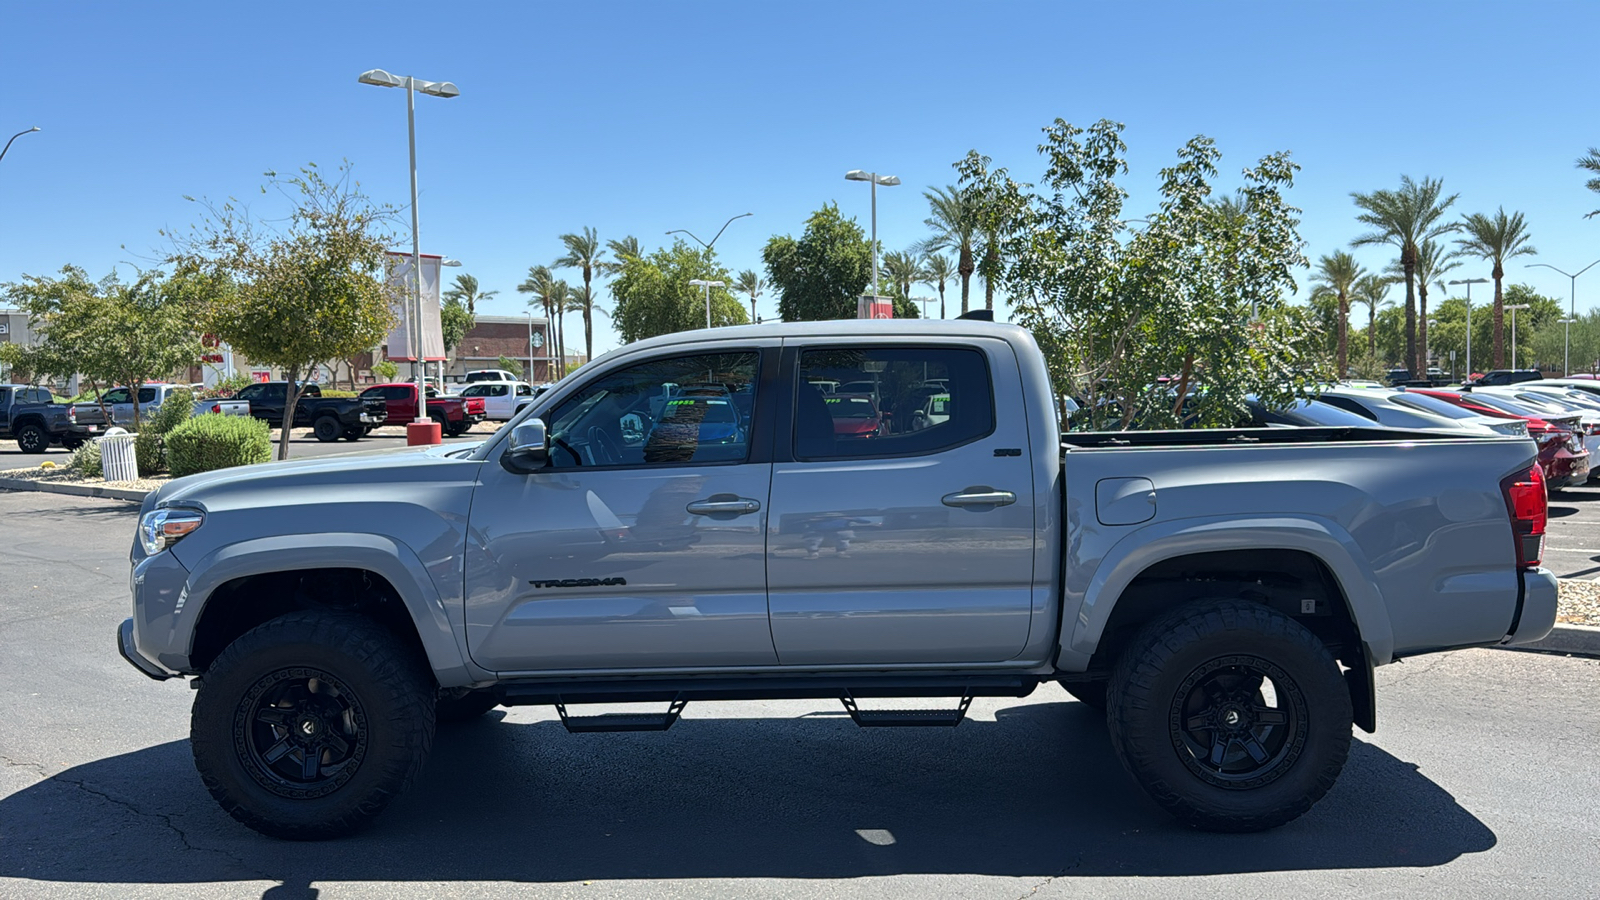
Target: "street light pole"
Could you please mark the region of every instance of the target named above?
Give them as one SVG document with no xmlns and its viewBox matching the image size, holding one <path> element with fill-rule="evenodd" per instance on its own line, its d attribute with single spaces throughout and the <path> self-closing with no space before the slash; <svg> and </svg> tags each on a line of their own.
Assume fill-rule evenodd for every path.
<svg viewBox="0 0 1600 900">
<path fill-rule="evenodd" d="M 1600 264 L 1600 260 L 1596 260 L 1574 274 L 1566 272 L 1550 264 L 1528 264 L 1524 267 L 1542 267 L 1551 269 L 1569 277 L 1569 315 L 1566 321 L 1567 325 L 1564 343 L 1564 363 L 1563 376 L 1570 374 L 1570 325 L 1575 319 L 1575 283 L 1577 278 L 1596 265 Z"/>
<path fill-rule="evenodd" d="M 706 320 L 706 326 L 708 329 L 712 327 L 711 318 L 710 291 L 712 287 L 724 287 L 725 283 L 719 280 L 710 280 L 694 279 L 689 282 L 692 286 L 702 286 L 705 290 Z"/>
<path fill-rule="evenodd" d="M 863 170 L 851 170 L 845 176 L 846 180 L 871 182 L 871 233 L 872 295 L 875 301 L 879 294 L 879 278 L 876 230 L 876 187 L 881 184 L 885 186 L 894 186 L 902 183 L 897 176 L 881 176 L 875 172 L 870 173 Z"/>
<path fill-rule="evenodd" d="M 1516 311 L 1529 308 L 1530 304 L 1515 304 L 1513 305 L 1504 305 L 1501 309 L 1512 312 L 1512 363 L 1511 368 L 1514 372 L 1517 368 L 1516 362 L 1517 344 Z"/>
<path fill-rule="evenodd" d="M 1475 278 L 1471 279 L 1458 279 L 1447 282 L 1448 285 L 1466 285 L 1466 360 L 1465 365 L 1467 378 L 1470 378 L 1472 373 L 1471 356 L 1471 340 L 1472 336 L 1470 291 L 1473 284 L 1489 283 L 1490 279 L 1484 278 Z"/>
<path fill-rule="evenodd" d="M 6 143 L 4 148 L 0 148 L 0 160 L 3 160 L 5 154 L 14 140 L 21 135 L 42 131 L 37 125 L 12 136 Z"/>
<path fill-rule="evenodd" d="M 411 214 L 413 237 L 412 293 L 407 327 L 408 339 L 414 360 L 412 373 L 418 392 L 419 418 L 427 419 L 426 402 L 425 364 L 422 360 L 422 335 L 423 313 L 421 295 L 421 274 L 417 171 L 415 143 L 415 117 L 414 94 L 419 91 L 446 99 L 459 96 L 459 90 L 452 82 L 431 82 L 419 80 L 412 76 L 396 76 L 380 69 L 373 69 L 361 74 L 358 79 L 359 83 L 385 87 L 404 87 L 407 95 L 408 133 L 410 165 Z"/>
</svg>

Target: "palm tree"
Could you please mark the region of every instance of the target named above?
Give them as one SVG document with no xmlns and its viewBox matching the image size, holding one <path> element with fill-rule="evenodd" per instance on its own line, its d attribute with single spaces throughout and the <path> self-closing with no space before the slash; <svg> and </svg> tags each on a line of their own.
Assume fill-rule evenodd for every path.
<svg viewBox="0 0 1600 900">
<path fill-rule="evenodd" d="M 907 251 L 892 251 L 883 256 L 883 272 L 902 298 L 910 301 L 912 284 L 922 282 L 924 275 L 921 255 L 915 249 Z"/>
<path fill-rule="evenodd" d="M 460 274 L 454 278 L 454 287 L 444 292 L 442 296 L 447 301 L 453 300 L 465 304 L 469 314 L 475 315 L 475 306 L 476 302 L 490 299 L 498 294 L 498 290 L 484 291 L 480 292 L 478 279 L 468 274 Z"/>
<path fill-rule="evenodd" d="M 1435 241 L 1427 240 L 1420 245 L 1415 269 L 1417 281 L 1418 301 L 1418 342 L 1422 363 L 1426 366 L 1429 345 L 1427 325 L 1428 321 L 1428 289 L 1430 283 L 1437 284 L 1443 276 L 1460 265 L 1459 261 L 1460 253 L 1456 251 L 1447 251 Z M 1400 274 L 1395 266 L 1390 266 L 1391 274 Z M 1426 377 L 1425 372 L 1417 377 Z"/>
<path fill-rule="evenodd" d="M 595 229 L 585 226 L 581 234 L 564 234 L 559 237 L 566 249 L 566 253 L 550 265 L 556 268 L 578 268 L 582 271 L 584 292 L 579 295 L 585 303 L 581 310 L 584 324 L 586 358 L 593 358 L 593 293 L 591 286 L 593 273 L 601 264 L 603 253 Z"/>
<path fill-rule="evenodd" d="M 946 318 L 945 293 L 945 286 L 947 281 L 955 277 L 957 273 L 954 266 L 949 257 L 938 253 L 926 254 L 923 283 L 936 287 L 939 294 L 941 318 Z"/>
<path fill-rule="evenodd" d="M 1369 359 L 1376 359 L 1376 341 L 1375 318 L 1378 310 L 1393 304 L 1386 296 L 1394 280 L 1375 274 L 1367 274 L 1359 279 L 1354 285 L 1352 297 L 1354 301 L 1367 306 L 1369 313 L 1368 321 L 1369 351 Z"/>
<path fill-rule="evenodd" d="M 1312 286 L 1312 296 L 1333 295 L 1338 301 L 1336 369 L 1339 378 L 1343 378 L 1348 370 L 1348 318 L 1350 311 L 1350 295 L 1355 286 L 1367 273 L 1350 253 L 1340 250 L 1319 259 L 1315 275 L 1319 281 Z"/>
<path fill-rule="evenodd" d="M 1586 155 L 1576 161 L 1577 168 L 1597 174 L 1586 182 L 1586 187 L 1593 192 L 1600 193 L 1600 148 L 1591 147 Z M 1586 214 L 1584 218 L 1590 218 L 1600 214 L 1600 208 Z"/>
<path fill-rule="evenodd" d="M 1491 262 L 1494 282 L 1493 346 L 1494 366 L 1501 369 L 1504 365 L 1503 321 L 1504 317 L 1502 283 L 1505 261 L 1522 255 L 1534 255 L 1538 252 L 1529 242 L 1530 238 L 1523 214 L 1515 211 L 1509 217 L 1501 206 L 1493 217 L 1478 212 L 1464 216 L 1461 224 L 1466 236 L 1457 240 L 1463 254 L 1477 257 Z"/>
<path fill-rule="evenodd" d="M 564 314 L 572 310 L 573 290 L 565 280 L 555 280 L 549 287 L 550 306 L 554 312 L 556 356 L 559 361 L 556 379 L 566 376 L 567 354 L 564 331 Z"/>
<path fill-rule="evenodd" d="M 534 266 L 529 268 L 528 277 L 515 289 L 519 292 L 532 295 L 526 304 L 533 307 L 536 303 L 542 306 L 546 322 L 545 332 L 549 347 L 549 352 L 553 354 L 558 349 L 552 326 L 555 320 L 553 305 L 555 279 L 550 269 L 544 266 Z M 546 375 L 549 380 L 554 381 L 556 377 L 548 370 Z"/>
<path fill-rule="evenodd" d="M 1380 190 L 1367 194 L 1352 192 L 1352 199 L 1362 212 L 1356 219 L 1375 230 L 1352 241 L 1354 246 L 1392 244 L 1401 252 L 1399 261 L 1406 285 L 1406 366 L 1414 372 L 1418 370 L 1415 284 L 1416 264 L 1419 247 L 1425 241 L 1458 230 L 1459 224 L 1440 220 L 1459 195 L 1442 196 L 1442 181 L 1425 177 L 1420 183 L 1402 175 L 1400 188 L 1396 191 Z"/>
<path fill-rule="evenodd" d="M 753 270 L 743 270 L 738 276 L 733 289 L 750 296 L 751 312 L 750 322 L 754 324 L 757 320 L 756 311 L 756 301 L 769 285 Z"/>
<path fill-rule="evenodd" d="M 575 286 L 570 288 L 564 312 L 587 313 L 596 308 L 593 301 L 595 289 L 590 286 Z M 592 347 L 589 347 L 585 357 L 585 361 L 592 358 Z"/>
<path fill-rule="evenodd" d="M 613 239 L 607 241 L 607 248 L 615 258 L 611 261 L 603 261 L 598 264 L 599 270 L 608 276 L 614 276 L 620 273 L 623 262 L 630 258 L 638 258 L 643 255 L 637 238 L 629 234 L 620 240 Z"/>
<path fill-rule="evenodd" d="M 971 196 L 954 185 L 923 192 L 930 205 L 930 215 L 923 223 L 935 232 L 915 247 L 919 252 L 934 253 L 948 250 L 958 254 L 957 271 L 961 279 L 962 314 L 969 312 L 970 281 L 976 269 L 974 258 L 974 239 L 977 228 L 977 211 Z"/>
</svg>

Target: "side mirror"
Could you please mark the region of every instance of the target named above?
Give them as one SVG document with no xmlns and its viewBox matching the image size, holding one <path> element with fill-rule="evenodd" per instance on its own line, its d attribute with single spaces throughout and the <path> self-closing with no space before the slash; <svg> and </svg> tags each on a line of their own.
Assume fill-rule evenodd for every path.
<svg viewBox="0 0 1600 900">
<path fill-rule="evenodd" d="M 520 423 L 512 429 L 509 448 L 501 456 L 502 466 L 512 472 L 527 474 L 545 466 L 548 460 L 548 442 L 545 424 L 542 419 L 535 417 Z"/>
</svg>

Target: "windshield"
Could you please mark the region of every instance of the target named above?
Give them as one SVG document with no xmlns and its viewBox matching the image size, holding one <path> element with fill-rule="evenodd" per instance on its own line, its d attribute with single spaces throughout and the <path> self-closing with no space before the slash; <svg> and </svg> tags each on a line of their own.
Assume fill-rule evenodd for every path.
<svg viewBox="0 0 1600 900">
<path fill-rule="evenodd" d="M 1550 413 L 1548 410 L 1541 410 L 1494 395 L 1481 392 L 1473 392 L 1464 396 L 1471 402 L 1503 411 L 1524 418 L 1540 418 Z"/>
<path fill-rule="evenodd" d="M 1374 423 L 1370 420 L 1356 414 L 1322 402 L 1313 400 L 1300 400 L 1290 407 L 1277 413 L 1286 424 L 1314 427 L 1371 427 Z M 1269 415 L 1266 420 L 1272 421 Z"/>
<path fill-rule="evenodd" d="M 1394 402 L 1417 410 L 1452 419 L 1471 419 L 1480 418 L 1479 414 L 1441 399 L 1425 395 L 1407 393 L 1392 397 Z"/>
</svg>

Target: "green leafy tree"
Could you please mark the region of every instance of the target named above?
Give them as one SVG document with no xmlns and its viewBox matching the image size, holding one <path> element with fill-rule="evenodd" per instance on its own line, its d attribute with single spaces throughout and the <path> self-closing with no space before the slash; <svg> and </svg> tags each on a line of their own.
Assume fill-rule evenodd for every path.
<svg viewBox="0 0 1600 900">
<path fill-rule="evenodd" d="M 459 347 L 466 334 L 475 325 L 475 315 L 459 298 L 449 298 L 441 307 L 441 320 L 442 340 L 447 354 L 452 350 Z"/>
<path fill-rule="evenodd" d="M 145 273 L 131 283 L 122 282 L 114 272 L 99 282 L 90 282 L 83 270 L 69 265 L 61 270 L 61 278 L 24 276 L 21 282 L 5 285 L 8 302 L 29 315 L 36 338 L 35 345 L 0 344 L 0 352 L 7 363 L 30 374 L 66 377 L 81 373 L 95 389 L 116 384 L 135 386 L 165 377 L 198 363 L 205 351 L 195 316 L 196 308 L 228 293 L 226 282 L 188 267 L 169 277 L 159 272 Z M 137 428 L 142 417 L 136 390 L 134 393 L 134 423 Z"/>
<path fill-rule="evenodd" d="M 974 250 L 978 221 L 976 206 L 971 197 L 955 185 L 944 188 L 934 188 L 923 193 L 930 207 L 930 214 L 923 223 L 934 232 L 916 248 L 925 253 L 953 252 L 957 254 L 956 271 L 961 281 L 961 310 L 963 314 L 969 312 L 970 282 L 976 268 Z"/>
<path fill-rule="evenodd" d="M 738 276 L 734 286 L 737 291 L 750 297 L 750 321 L 757 321 L 756 304 L 757 298 L 763 294 L 768 287 L 767 282 L 763 279 L 753 270 L 743 270 Z"/>
<path fill-rule="evenodd" d="M 389 360 L 382 360 L 374 363 L 370 368 L 374 376 L 381 382 L 392 382 L 398 375 L 398 368 L 396 364 Z"/>
<path fill-rule="evenodd" d="M 1516 211 L 1508 216 L 1501 206 L 1493 216 L 1477 213 L 1465 215 L 1460 225 L 1465 235 L 1457 241 L 1463 255 L 1475 257 L 1491 263 L 1491 273 L 1495 286 L 1493 313 L 1493 356 L 1495 368 L 1503 368 L 1505 364 L 1504 339 L 1504 299 L 1502 287 L 1505 262 L 1518 256 L 1534 255 L 1538 252 L 1533 246 L 1523 214 Z"/>
<path fill-rule="evenodd" d="M 1331 374 L 1311 327 L 1310 311 L 1287 303 L 1295 288 L 1292 269 L 1305 265 L 1295 209 L 1283 199 L 1297 169 L 1284 153 L 1269 155 L 1245 172 L 1244 213 L 1237 221 L 1216 214 L 1208 200 L 1219 154 L 1210 139 L 1198 135 L 1179 150 L 1175 163 L 1161 171 L 1160 207 L 1144 217 L 1147 226 L 1123 241 L 1125 189 L 1117 182 L 1127 171 L 1121 125 L 1103 120 L 1085 130 L 1058 119 L 1044 130 L 1045 171 L 1040 191 L 1018 183 L 974 151 L 958 164 L 962 187 L 985 198 L 981 214 L 998 224 L 1003 265 L 998 282 L 1014 300 L 1016 320 L 1032 330 L 1044 348 L 1057 389 L 1086 398 L 1081 417 L 1092 428 L 1173 427 L 1183 424 L 1220 425 L 1235 423 L 1250 393 L 1275 407 L 1305 396 Z"/>
<path fill-rule="evenodd" d="M 1320 257 L 1313 275 L 1317 280 L 1313 285 L 1311 297 L 1331 296 L 1335 299 L 1337 307 L 1334 323 L 1336 331 L 1336 355 L 1335 370 L 1341 378 L 1348 369 L 1348 324 L 1351 294 L 1355 286 L 1366 274 L 1365 270 L 1349 252 L 1338 250 L 1331 254 Z"/>
<path fill-rule="evenodd" d="M 528 367 L 526 363 L 516 360 L 502 354 L 497 361 L 497 365 L 504 370 L 510 372 L 525 371 L 525 378 L 531 379 L 532 375 L 531 371 L 527 371 Z"/>
<path fill-rule="evenodd" d="M 1356 219 L 1374 230 L 1355 239 L 1354 246 L 1389 244 L 1399 250 L 1399 263 L 1406 287 L 1405 319 L 1406 323 L 1406 367 L 1415 372 L 1423 370 L 1426 364 L 1418 357 L 1415 279 L 1419 249 L 1424 242 L 1458 230 L 1458 224 L 1442 220 L 1444 215 L 1459 195 L 1442 196 L 1442 180 L 1425 178 L 1419 183 L 1403 175 L 1400 188 L 1396 190 L 1380 190 L 1367 194 L 1354 192 L 1350 195 L 1360 212 Z"/>
<path fill-rule="evenodd" d="M 352 356 L 378 345 L 391 329 L 398 300 L 387 286 L 386 250 L 393 242 L 387 227 L 394 217 L 393 207 L 373 204 L 351 178 L 347 163 L 330 180 L 314 165 L 302 168 L 297 176 L 271 182 L 293 205 L 286 223 L 258 219 L 231 201 L 219 207 L 206 203 L 204 218 L 180 244 L 173 258 L 184 269 L 231 281 L 238 289 L 219 295 L 199 309 L 205 328 L 252 362 L 281 368 L 288 382 L 287 410 L 295 409 L 302 390 L 302 381 L 321 361 Z M 289 456 L 291 427 L 280 428 L 278 458 Z"/>
<path fill-rule="evenodd" d="M 584 227 L 581 233 L 560 234 L 560 239 L 566 249 L 565 253 L 551 264 L 553 268 L 577 268 L 582 272 L 583 290 L 572 294 L 581 304 L 581 308 L 575 311 L 581 312 L 584 325 L 586 358 L 593 358 L 593 315 L 595 294 L 592 289 L 592 277 L 597 270 L 601 270 L 604 252 L 594 228 Z"/>
<path fill-rule="evenodd" d="M 469 274 L 462 274 L 455 276 L 453 287 L 443 293 L 443 299 L 447 301 L 455 301 L 464 305 L 468 313 L 475 316 L 476 303 L 490 299 L 500 293 L 496 290 L 480 291 L 478 279 Z"/>
<path fill-rule="evenodd" d="M 773 236 L 763 248 L 763 257 L 769 279 L 778 294 L 778 309 L 783 320 L 789 322 L 855 318 L 858 310 L 858 300 L 871 283 L 871 247 L 857 222 L 841 215 L 836 204 L 831 203 L 811 214 L 801 237 Z"/>
<path fill-rule="evenodd" d="M 713 252 L 676 240 L 670 248 L 663 248 L 647 256 L 630 255 L 622 258 L 622 268 L 610 287 L 616 302 L 613 312 L 613 321 L 623 341 L 631 342 L 658 335 L 705 327 L 705 289 L 690 284 L 690 280 L 712 280 L 732 284 L 734 280 L 726 268 L 717 263 Z M 714 327 L 747 323 L 743 304 L 725 288 L 712 288 L 712 323 Z"/>
<path fill-rule="evenodd" d="M 947 318 L 945 296 L 946 283 L 957 276 L 956 268 L 948 256 L 938 253 L 928 253 L 925 257 L 926 261 L 921 283 L 936 287 L 939 296 L 940 318 Z"/>
</svg>

